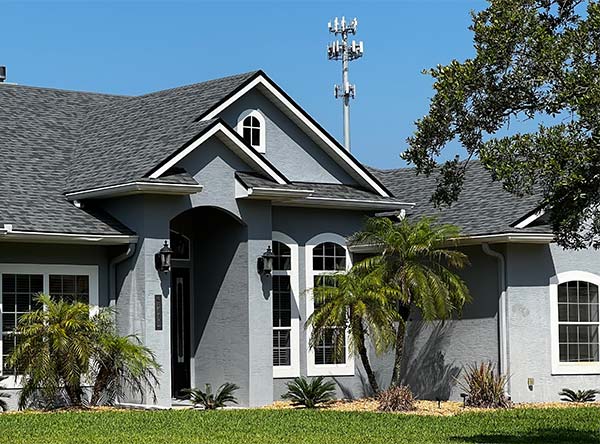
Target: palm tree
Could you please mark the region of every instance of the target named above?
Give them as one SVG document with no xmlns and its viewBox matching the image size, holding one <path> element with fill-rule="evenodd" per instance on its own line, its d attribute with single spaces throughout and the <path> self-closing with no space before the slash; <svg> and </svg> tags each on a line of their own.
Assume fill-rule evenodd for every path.
<svg viewBox="0 0 600 444">
<path fill-rule="evenodd" d="M 84 404 L 82 382 L 90 380 L 93 387 L 91 404 L 96 405 L 101 402 L 110 403 L 127 388 L 140 393 L 144 387 L 149 387 L 153 394 L 160 368 L 150 350 L 140 344 L 135 336 L 121 337 L 116 333 L 113 312 L 107 309 L 91 318 L 89 305 L 77 302 L 72 303 L 41 294 L 35 301 L 40 308 L 20 317 L 14 334 L 18 336 L 18 345 L 7 361 L 9 366 L 18 370 L 23 382 L 19 398 L 19 409 L 36 404 L 48 409 L 59 405 L 80 406 Z"/>
<path fill-rule="evenodd" d="M 82 405 L 82 377 L 86 373 L 93 348 L 93 334 L 95 326 L 89 314 L 89 306 L 82 303 L 70 303 L 60 300 L 53 300 L 49 295 L 40 295 L 37 299 L 40 308 L 20 317 L 15 332 L 19 340 L 16 348 L 7 361 L 9 367 L 17 369 L 23 376 L 22 388 L 19 399 L 19 408 L 25 408 L 32 400 L 40 400 L 46 408 L 53 408 L 59 398 L 65 398 L 69 405 L 78 406 Z"/>
<path fill-rule="evenodd" d="M 412 308 L 419 310 L 424 320 L 443 320 L 448 318 L 454 313 L 461 310 L 464 304 L 470 301 L 469 291 L 465 283 L 455 272 L 468 264 L 468 257 L 463 253 L 448 246 L 460 235 L 458 228 L 451 225 L 436 225 L 433 218 L 423 218 L 414 222 L 407 219 L 395 222 L 387 218 L 369 218 L 366 223 L 364 230 L 355 234 L 351 239 L 351 243 L 372 245 L 381 249 L 381 253 L 359 263 L 358 267 L 370 270 L 378 270 L 385 283 L 393 288 L 397 289 L 400 317 L 396 331 L 394 364 L 391 385 L 396 387 L 401 381 L 401 368 L 407 323 Z"/>
<path fill-rule="evenodd" d="M 94 319 L 97 329 L 97 339 L 90 370 L 91 378 L 94 382 L 89 405 L 95 406 L 101 404 L 112 404 L 128 390 L 135 394 L 143 395 L 146 388 L 150 391 L 154 401 L 157 401 L 154 387 L 158 385 L 158 374 L 161 369 L 152 351 L 143 345 L 135 335 L 119 336 L 116 330 L 114 322 L 114 311 L 110 309 L 103 309 Z"/>
<path fill-rule="evenodd" d="M 8 403 L 3 399 L 1 398 L 8 398 L 11 396 L 10 395 L 3 392 L 0 392 L 0 410 L 4 411 L 8 410 Z M 7 376 L 0 376 L 0 382 L 3 381 L 9 377 Z M 2 385 L 0 385 L 0 390 L 4 390 L 6 387 Z"/>
<path fill-rule="evenodd" d="M 315 309 L 305 324 L 312 328 L 310 346 L 315 347 L 331 334 L 332 330 L 339 330 L 345 327 L 348 333 L 350 351 L 359 355 L 373 392 L 378 393 L 379 387 L 368 357 L 366 342 L 368 337 L 378 354 L 387 351 L 394 341 L 395 333 L 393 326 L 399 315 L 394 302 L 398 296 L 398 291 L 389 286 L 383 285 L 379 270 L 370 271 L 363 267 L 354 267 L 346 273 L 321 276 L 319 284 L 312 289 Z M 344 353 L 344 342 L 336 341 L 337 353 Z"/>
</svg>

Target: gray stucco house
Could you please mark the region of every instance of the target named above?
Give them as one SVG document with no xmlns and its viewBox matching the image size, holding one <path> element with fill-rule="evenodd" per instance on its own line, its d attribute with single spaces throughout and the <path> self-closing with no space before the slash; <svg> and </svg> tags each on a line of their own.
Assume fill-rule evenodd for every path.
<svg viewBox="0 0 600 444">
<path fill-rule="evenodd" d="M 439 213 L 428 203 L 435 180 L 416 176 L 410 169 L 380 170 L 364 167 L 261 70 L 136 97 L 109 95 L 0 84 L 0 253 L 1 353 L 2 361 L 15 345 L 9 334 L 21 314 L 31 309 L 33 294 L 44 292 L 116 308 L 120 332 L 136 335 L 155 352 L 163 368 L 157 404 L 170 407 L 181 388 L 232 381 L 239 385 L 240 405 L 261 406 L 279 398 L 288 379 L 300 375 L 328 375 L 336 380 L 341 396 L 363 396 L 367 387 L 360 363 L 349 354 L 336 358 L 331 341 L 309 350 L 304 321 L 314 307 L 309 293 L 316 276 L 347 268 L 370 250 L 346 247 L 346 238 L 361 227 L 366 215 L 411 216 Z M 420 397 L 458 397 L 455 378 L 466 363 L 489 360 L 511 375 L 509 391 L 515 401 L 554 401 L 561 387 L 586 388 L 600 386 L 598 295 L 600 267 L 596 251 L 567 252 L 556 246 L 534 199 L 516 199 L 493 182 L 478 163 L 473 163 L 461 201 L 438 215 L 441 221 L 458 224 L 464 230 L 460 245 L 473 263 L 463 274 L 475 298 L 459 319 L 440 324 L 424 324 L 412 319 L 405 379 Z M 161 271 L 155 258 L 165 243 L 173 250 L 171 271 Z M 258 261 L 270 247 L 275 256 L 272 277 L 259 272 Z M 380 380 L 389 381 L 390 357 L 373 358 Z M 14 373 L 2 363 L 3 374 Z M 19 379 L 11 378 L 15 390 Z M 131 400 L 149 404 L 149 399 Z"/>
</svg>

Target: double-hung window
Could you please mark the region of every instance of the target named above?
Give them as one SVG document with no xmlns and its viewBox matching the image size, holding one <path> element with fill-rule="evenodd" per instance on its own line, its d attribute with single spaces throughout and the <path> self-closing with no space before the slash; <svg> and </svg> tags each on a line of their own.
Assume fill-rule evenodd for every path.
<svg viewBox="0 0 600 444">
<path fill-rule="evenodd" d="M 551 292 L 552 318 L 552 344 L 553 374 L 600 373 L 600 353 L 599 342 L 600 324 L 599 295 L 600 277 L 586 272 L 574 271 L 560 274 L 554 278 L 550 285 Z"/>
<path fill-rule="evenodd" d="M 299 326 L 298 295 L 299 286 L 297 268 L 298 264 L 297 253 L 297 245 L 281 233 L 273 233 L 273 250 L 274 256 L 272 278 L 272 306 L 273 328 L 273 377 L 294 377 L 299 375 Z"/>
<path fill-rule="evenodd" d="M 341 236 L 324 234 L 313 239 L 312 243 L 308 243 L 306 248 L 307 262 L 307 285 L 311 288 L 322 286 L 336 286 L 335 274 L 346 271 L 350 266 L 350 259 L 347 249 L 343 246 L 346 242 Z M 319 375 L 354 375 L 353 357 L 349 353 L 346 326 L 336 326 L 328 329 L 323 336 L 322 340 L 314 347 L 308 349 L 308 372 L 310 376 Z M 314 300 L 312 291 L 307 298 L 307 317 L 311 315 L 314 310 L 318 308 Z M 310 339 L 311 331 L 307 328 L 307 343 Z"/>
<path fill-rule="evenodd" d="M 19 342 L 19 337 L 14 333 L 22 315 L 41 308 L 36 299 L 39 294 L 44 293 L 54 298 L 72 302 L 77 301 L 91 305 L 93 314 L 98 304 L 98 266 L 37 265 L 29 264 L 0 264 L 0 300 L 1 314 L 0 323 L 1 337 L 0 341 L 1 359 L 0 367 L 3 375 L 13 375 L 17 372 L 6 365 L 6 359 L 13 351 Z"/>
</svg>

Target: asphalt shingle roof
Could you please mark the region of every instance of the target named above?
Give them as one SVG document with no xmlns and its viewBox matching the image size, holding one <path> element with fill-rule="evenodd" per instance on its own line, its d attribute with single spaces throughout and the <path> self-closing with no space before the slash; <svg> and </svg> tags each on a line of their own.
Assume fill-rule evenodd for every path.
<svg viewBox="0 0 600 444">
<path fill-rule="evenodd" d="M 81 137 L 78 141 L 75 151 L 75 161 L 69 173 L 68 190 L 74 191 L 117 184 L 141 178 L 148 174 L 156 166 L 209 125 L 211 121 L 196 121 L 200 116 L 204 114 L 256 74 L 256 71 L 167 90 L 145 95 L 107 103 L 94 108 L 85 116 L 81 130 Z"/>
<path fill-rule="evenodd" d="M 312 197 L 339 199 L 373 200 L 374 201 L 399 203 L 398 199 L 384 197 L 358 186 L 342 184 L 305 182 L 297 181 L 287 184 L 279 184 L 261 175 L 255 173 L 241 172 L 237 172 L 236 175 L 243 184 L 248 187 L 263 187 L 276 189 L 303 190 L 314 190 Z"/>
<path fill-rule="evenodd" d="M 115 101 L 120 101 L 121 97 L 113 96 L 0 84 L 0 225 L 12 223 L 14 230 L 70 233 L 77 234 L 132 234 L 129 230 L 109 215 L 90 205 L 83 209 L 77 208 L 64 197 L 67 169 L 71 159 L 71 150 L 76 142 L 81 116 L 91 108 Z"/>
<path fill-rule="evenodd" d="M 533 195 L 520 198 L 504 190 L 500 182 L 493 181 L 490 174 L 479 161 L 469 161 L 463 189 L 458 201 L 450 207 L 436 208 L 430 200 L 436 185 L 436 173 L 428 177 L 416 174 L 414 168 L 406 168 L 387 170 L 370 168 L 371 172 L 376 176 L 397 196 L 406 196 L 406 199 L 416 203 L 415 208 L 406 211 L 409 216 L 434 216 L 442 223 L 449 223 L 459 226 L 464 235 L 475 235 L 492 234 L 524 231 L 551 232 L 550 227 L 543 225 L 518 230 L 510 225 L 536 209 L 539 201 L 539 196 Z"/>
</svg>

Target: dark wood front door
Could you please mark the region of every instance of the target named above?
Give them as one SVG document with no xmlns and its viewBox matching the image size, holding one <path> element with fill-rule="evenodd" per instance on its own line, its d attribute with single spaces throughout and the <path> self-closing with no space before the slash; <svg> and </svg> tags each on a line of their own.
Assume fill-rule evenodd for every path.
<svg viewBox="0 0 600 444">
<path fill-rule="evenodd" d="M 172 385 L 172 397 L 177 398 L 183 395 L 181 391 L 190 387 L 190 286 L 190 275 L 188 269 L 180 268 L 173 268 L 171 275 L 171 349 L 172 371 L 171 377 Z"/>
</svg>

